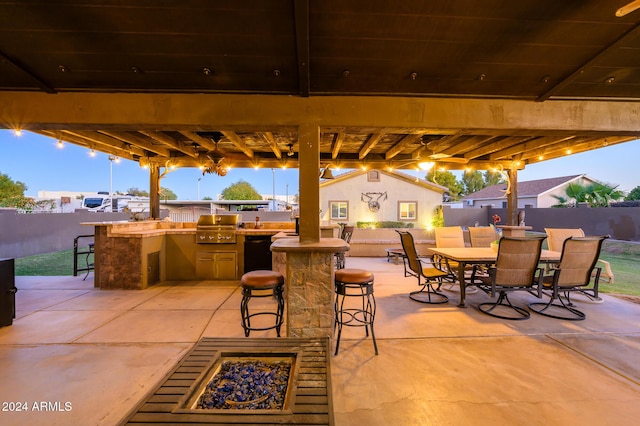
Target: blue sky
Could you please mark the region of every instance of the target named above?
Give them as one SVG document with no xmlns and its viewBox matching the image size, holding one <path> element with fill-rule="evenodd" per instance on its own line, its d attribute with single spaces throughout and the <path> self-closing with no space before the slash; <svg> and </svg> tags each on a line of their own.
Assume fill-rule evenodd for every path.
<svg viewBox="0 0 640 426">
<path fill-rule="evenodd" d="M 0 130 L 0 173 L 8 175 L 11 179 L 25 183 L 28 188 L 25 195 L 36 196 L 38 191 L 63 191 L 86 192 L 109 191 L 110 181 L 110 166 L 107 154 L 99 153 L 94 157 L 89 156 L 89 149 L 66 143 L 62 149 L 56 147 L 56 140 L 28 132 L 19 137 L 7 130 Z M 640 185 L 640 140 L 626 143 L 531 165 L 519 172 L 518 181 L 524 181 L 585 173 L 594 178 L 604 182 L 619 185 L 619 189 L 628 191 Z M 181 199 L 198 199 L 198 186 L 201 197 L 215 198 L 223 189 L 240 180 L 248 181 L 261 194 L 272 194 L 275 181 L 275 194 L 292 196 L 298 193 L 299 186 L 297 169 L 259 169 L 231 169 L 225 177 L 208 174 L 203 176 L 198 169 L 191 168 L 172 171 L 162 179 L 161 186 L 169 188 Z M 113 190 L 123 192 L 133 187 L 148 191 L 149 183 L 148 170 L 140 168 L 137 162 L 126 160 L 113 163 Z"/>
</svg>

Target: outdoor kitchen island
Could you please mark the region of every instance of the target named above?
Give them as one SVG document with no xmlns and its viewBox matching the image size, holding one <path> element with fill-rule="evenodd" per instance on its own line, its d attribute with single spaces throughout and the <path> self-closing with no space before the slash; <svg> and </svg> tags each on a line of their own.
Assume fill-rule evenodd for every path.
<svg viewBox="0 0 640 426">
<path fill-rule="evenodd" d="M 206 239 L 216 243 L 198 243 L 196 236 L 198 232 L 196 222 L 137 221 L 139 222 L 119 221 L 121 222 L 89 222 L 82 225 L 95 227 L 94 287 L 104 289 L 144 289 L 158 282 L 165 281 L 195 281 L 210 280 L 222 283 L 238 282 L 245 270 L 245 239 L 260 237 L 269 238 L 279 233 L 283 236 L 294 233 L 294 222 L 262 222 L 260 229 L 241 228 L 236 226 L 226 232 L 217 231 L 213 234 L 216 238 Z M 329 227 L 322 232 L 334 232 L 333 227 Z"/>
</svg>

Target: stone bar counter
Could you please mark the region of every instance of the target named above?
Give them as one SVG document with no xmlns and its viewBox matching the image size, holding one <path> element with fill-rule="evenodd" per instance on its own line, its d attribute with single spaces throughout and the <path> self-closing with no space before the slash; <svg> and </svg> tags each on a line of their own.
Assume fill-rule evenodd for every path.
<svg viewBox="0 0 640 426">
<path fill-rule="evenodd" d="M 252 229 L 252 223 L 246 223 L 247 227 L 238 229 L 236 244 L 197 244 L 195 240 L 196 222 L 151 221 L 87 222 L 82 225 L 94 227 L 95 241 L 94 270 L 94 287 L 104 289 L 143 289 L 162 281 L 193 281 L 212 280 L 222 283 L 237 282 L 244 271 L 244 247 L 245 237 L 252 235 L 274 236 L 276 234 L 291 234 L 295 227 L 294 222 L 262 222 L 258 229 Z M 323 226 L 322 235 L 334 235 L 338 225 Z M 203 266 L 202 259 L 209 259 L 208 265 Z"/>
<path fill-rule="evenodd" d="M 338 238 L 322 238 L 316 243 L 300 243 L 298 237 L 292 237 L 283 232 L 272 237 L 273 242 L 271 246 L 274 270 L 281 272 L 285 277 L 285 292 L 287 331 L 287 337 L 332 337 L 334 317 L 333 309 L 334 279 L 334 253 L 349 251 L 349 244 Z"/>
</svg>

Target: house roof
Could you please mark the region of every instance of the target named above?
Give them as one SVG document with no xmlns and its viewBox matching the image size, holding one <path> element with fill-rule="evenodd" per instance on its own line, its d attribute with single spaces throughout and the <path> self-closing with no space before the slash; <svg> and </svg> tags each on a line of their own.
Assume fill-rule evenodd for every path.
<svg viewBox="0 0 640 426">
<path fill-rule="evenodd" d="M 383 175 L 389 176 L 426 189 L 437 192 L 442 193 L 448 192 L 448 188 L 434 183 L 402 172 L 393 171 L 377 170 Z M 320 183 L 320 188 L 340 183 L 368 173 L 368 170 L 354 170 L 339 174 L 336 174 L 334 179 L 329 180 L 325 180 Z"/>
<path fill-rule="evenodd" d="M 543 179 L 518 182 L 518 198 L 538 196 L 558 187 L 580 178 L 584 178 L 595 181 L 595 180 L 583 174 L 576 175 Z M 485 188 L 481 190 L 462 197 L 462 200 L 472 200 L 493 199 L 503 197 L 507 186 L 506 184 L 497 184 Z"/>
</svg>

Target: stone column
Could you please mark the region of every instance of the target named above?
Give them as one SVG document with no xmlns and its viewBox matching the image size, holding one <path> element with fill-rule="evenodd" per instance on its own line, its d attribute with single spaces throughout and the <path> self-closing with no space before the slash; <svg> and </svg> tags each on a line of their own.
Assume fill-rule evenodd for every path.
<svg viewBox="0 0 640 426">
<path fill-rule="evenodd" d="M 333 312 L 334 276 L 334 253 L 347 251 L 349 247 L 344 240 L 337 238 L 323 238 L 317 243 L 300 243 L 299 238 L 285 238 L 274 241 L 271 247 L 272 251 L 279 254 L 284 253 L 285 257 L 285 292 L 287 337 L 330 337 L 332 333 L 334 316 Z M 278 259 L 282 260 L 282 256 L 277 255 Z"/>
</svg>

